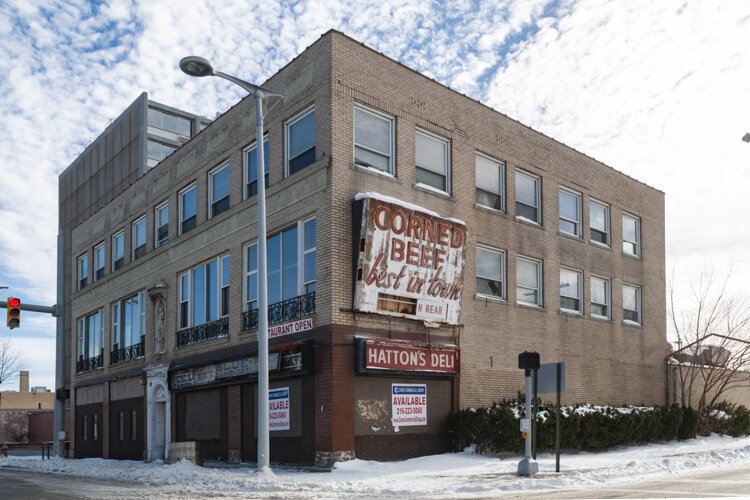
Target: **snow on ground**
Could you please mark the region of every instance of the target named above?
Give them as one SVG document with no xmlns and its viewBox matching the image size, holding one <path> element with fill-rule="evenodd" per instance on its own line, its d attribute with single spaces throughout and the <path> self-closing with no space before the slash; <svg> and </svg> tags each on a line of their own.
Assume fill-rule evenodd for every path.
<svg viewBox="0 0 750 500">
<path fill-rule="evenodd" d="M 127 482 L 140 487 L 151 496 L 205 495 L 210 496 L 296 498 L 352 498 L 395 497 L 466 498 L 572 489 L 592 488 L 632 483 L 729 467 L 750 466 L 750 438 L 712 437 L 618 449 L 603 453 L 581 453 L 561 456 L 561 473 L 555 473 L 555 454 L 539 455 L 540 474 L 531 478 L 516 477 L 518 456 L 504 457 L 477 455 L 468 450 L 462 453 L 436 455 L 397 462 L 381 462 L 358 460 L 341 463 L 330 473 L 313 472 L 283 468 L 260 472 L 250 467 L 226 468 L 203 468 L 184 461 L 173 465 L 97 459 L 72 460 L 55 458 L 43 461 L 36 457 L 11 457 L 0 460 L 0 467 L 9 467 L 44 473 L 54 473 Z"/>
</svg>

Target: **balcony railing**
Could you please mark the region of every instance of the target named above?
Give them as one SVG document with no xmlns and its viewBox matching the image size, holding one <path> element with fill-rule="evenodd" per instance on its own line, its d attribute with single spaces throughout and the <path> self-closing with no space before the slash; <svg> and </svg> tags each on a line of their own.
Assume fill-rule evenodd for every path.
<svg viewBox="0 0 750 500">
<path fill-rule="evenodd" d="M 79 373 L 104 367 L 103 366 L 103 353 L 99 355 L 85 358 L 80 357 L 77 362 L 77 372 Z"/>
<path fill-rule="evenodd" d="M 316 305 L 315 297 L 317 293 L 313 292 L 308 294 L 272 304 L 268 305 L 268 323 L 271 325 L 310 315 L 315 313 Z M 242 331 L 254 330 L 258 328 L 258 309 L 254 309 L 243 313 Z"/>
<path fill-rule="evenodd" d="M 221 319 L 178 331 L 177 334 L 177 347 L 181 347 L 198 343 L 228 335 L 229 325 L 228 318 L 221 318 Z"/>
<path fill-rule="evenodd" d="M 138 359 L 144 357 L 145 349 L 145 345 L 143 341 L 140 343 L 118 349 L 117 343 L 114 345 L 114 349 L 110 354 L 110 364 L 113 365 L 119 363 Z"/>
</svg>

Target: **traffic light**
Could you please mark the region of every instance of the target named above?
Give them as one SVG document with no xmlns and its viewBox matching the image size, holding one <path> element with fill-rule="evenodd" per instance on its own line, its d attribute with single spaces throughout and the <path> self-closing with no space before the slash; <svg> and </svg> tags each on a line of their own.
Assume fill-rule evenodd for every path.
<svg viewBox="0 0 750 500">
<path fill-rule="evenodd" d="M 6 324 L 9 329 L 19 328 L 20 326 L 21 300 L 17 298 L 13 297 L 9 297 L 7 301 L 6 307 L 7 313 L 7 319 Z"/>
</svg>

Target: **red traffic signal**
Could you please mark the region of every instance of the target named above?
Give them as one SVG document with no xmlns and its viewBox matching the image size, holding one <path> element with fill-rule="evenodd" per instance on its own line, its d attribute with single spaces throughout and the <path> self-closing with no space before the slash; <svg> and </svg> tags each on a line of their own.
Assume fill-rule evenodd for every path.
<svg viewBox="0 0 750 500">
<path fill-rule="evenodd" d="M 17 298 L 13 297 L 9 297 L 6 305 L 7 315 L 6 324 L 9 329 L 19 328 L 20 326 L 21 300 Z"/>
</svg>

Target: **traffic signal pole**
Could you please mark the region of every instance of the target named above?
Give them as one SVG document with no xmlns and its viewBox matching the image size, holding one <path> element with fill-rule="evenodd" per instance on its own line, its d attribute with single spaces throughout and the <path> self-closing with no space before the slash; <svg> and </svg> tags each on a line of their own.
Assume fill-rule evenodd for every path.
<svg viewBox="0 0 750 500">
<path fill-rule="evenodd" d="M 21 311 L 26 311 L 42 313 L 46 313 L 51 315 L 55 317 L 57 316 L 57 306 L 47 306 L 25 303 L 27 302 L 23 302 L 21 306 Z M 7 301 L 0 301 L 0 308 L 7 308 Z"/>
</svg>

